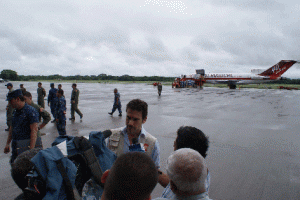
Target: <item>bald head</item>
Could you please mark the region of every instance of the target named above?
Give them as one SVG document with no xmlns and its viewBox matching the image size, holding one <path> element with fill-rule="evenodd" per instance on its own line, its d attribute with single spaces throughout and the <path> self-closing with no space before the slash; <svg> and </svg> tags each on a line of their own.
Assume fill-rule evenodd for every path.
<svg viewBox="0 0 300 200">
<path fill-rule="evenodd" d="M 205 191 L 205 182 L 207 175 L 207 170 L 204 159 L 197 151 L 187 148 L 184 148 L 177 150 L 170 155 L 168 159 L 167 172 L 169 176 L 172 184 L 176 187 L 177 192 L 173 191 L 176 193 L 180 192 L 193 194 L 197 193 L 201 193 Z"/>
</svg>

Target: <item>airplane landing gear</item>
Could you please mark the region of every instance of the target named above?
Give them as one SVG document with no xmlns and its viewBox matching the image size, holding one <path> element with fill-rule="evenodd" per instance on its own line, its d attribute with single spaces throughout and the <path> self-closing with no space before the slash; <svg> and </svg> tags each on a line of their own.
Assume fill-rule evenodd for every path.
<svg viewBox="0 0 300 200">
<path fill-rule="evenodd" d="M 234 84 L 228 84 L 229 88 L 232 89 L 236 89 L 236 85 Z"/>
</svg>

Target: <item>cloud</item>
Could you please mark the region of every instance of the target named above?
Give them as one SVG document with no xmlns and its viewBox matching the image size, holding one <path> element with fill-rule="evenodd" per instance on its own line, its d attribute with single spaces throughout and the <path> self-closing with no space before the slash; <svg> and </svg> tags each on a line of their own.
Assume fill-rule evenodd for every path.
<svg viewBox="0 0 300 200">
<path fill-rule="evenodd" d="M 214 0 L 210 1 L 212 4 L 220 6 L 232 6 L 236 7 L 240 9 L 245 9 L 260 10 L 267 11 L 265 10 L 273 11 L 277 11 L 282 9 L 286 6 L 285 5 L 284 3 L 279 3 L 278 1 L 266 0 L 238 0 L 240 1 L 232 0 L 225 0 L 227 1 L 219 0 Z"/>
<path fill-rule="evenodd" d="M 10 41 L 4 38 L 0 38 L 0 42 L 1 46 L 0 51 L 0 59 L 3 64 L 3 62 L 12 61 L 19 61 L 20 59 L 21 54 L 20 53 L 16 47 L 11 45 Z"/>
<path fill-rule="evenodd" d="M 300 60 L 298 53 L 300 45 L 299 35 L 300 5 L 292 1 L 282 1 L 244 0 L 238 1 L 228 0 L 196 1 L 192 0 L 178 1 L 140 0 L 124 1 L 91 0 L 83 1 L 42 1 L 1 1 L 0 6 L 0 68 L 16 70 L 20 74 L 26 74 L 47 75 L 51 74 L 72 75 L 97 75 L 103 73 L 114 75 L 151 75 L 174 76 L 182 74 L 194 73 L 195 69 L 204 68 L 208 71 L 250 71 L 250 67 L 257 68 L 272 65 L 283 59 L 295 59 Z"/>
</svg>

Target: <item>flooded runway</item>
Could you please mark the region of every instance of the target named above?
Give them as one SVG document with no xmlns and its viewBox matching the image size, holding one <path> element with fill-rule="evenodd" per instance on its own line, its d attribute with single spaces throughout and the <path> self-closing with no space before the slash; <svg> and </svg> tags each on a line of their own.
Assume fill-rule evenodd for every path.
<svg viewBox="0 0 300 200">
<path fill-rule="evenodd" d="M 194 126 L 202 130 L 210 138 L 210 146 L 206 160 L 211 174 L 211 183 L 209 195 L 213 199 L 300 199 L 300 138 L 299 134 L 300 126 L 299 120 L 300 112 L 300 107 L 299 103 L 300 91 L 252 89 L 230 90 L 226 88 L 211 88 L 205 87 L 201 90 L 192 88 L 174 89 L 169 86 L 163 86 L 162 97 L 158 96 L 156 88 L 151 85 L 143 84 L 116 84 L 78 83 L 78 89 L 80 90 L 79 107 L 84 116 L 81 123 L 77 114 L 75 122 L 67 121 L 67 134 L 76 136 L 86 135 L 93 130 L 103 130 L 125 126 L 125 108 L 127 103 L 134 98 L 140 98 L 149 104 L 148 119 L 144 126 L 147 131 L 159 139 L 161 154 L 161 168 L 165 172 L 166 160 L 173 150 L 173 143 L 176 137 L 176 130 L 183 125 Z M 1 199 L 12 199 L 22 192 L 14 183 L 10 176 L 9 155 L 3 154 L 8 132 L 4 131 L 6 125 L 5 96 L 8 91 L 2 82 L 0 88 L 1 103 L 0 108 L 0 145 L 2 149 L 0 153 L 1 177 L 0 194 Z M 118 117 L 117 112 L 112 117 L 108 115 L 112 108 L 114 95 L 113 88 L 118 88 L 120 94 L 124 113 L 122 117 Z M 49 123 L 41 132 L 47 133 L 42 138 L 44 146 L 48 148 L 58 134 L 55 124 Z M 67 102 L 67 118 L 70 118 L 70 109 L 71 83 L 62 83 Z M 24 87 L 33 94 L 34 103 L 37 99 L 36 91 L 38 82 L 24 82 Z M 152 195 L 153 199 L 161 194 L 163 188 L 158 185 Z M 47 92 L 50 88 L 49 83 L 44 82 L 43 86 Z M 14 82 L 15 89 L 19 87 L 20 82 Z M 50 113 L 50 107 L 46 106 L 46 110 Z"/>
</svg>

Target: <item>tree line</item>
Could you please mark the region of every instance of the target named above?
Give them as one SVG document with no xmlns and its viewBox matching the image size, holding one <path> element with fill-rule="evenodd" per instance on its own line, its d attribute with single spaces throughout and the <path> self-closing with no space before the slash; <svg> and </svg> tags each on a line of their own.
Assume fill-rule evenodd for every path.
<svg viewBox="0 0 300 200">
<path fill-rule="evenodd" d="M 172 81 L 176 78 L 174 77 L 153 76 L 140 76 L 142 77 L 136 76 L 125 75 L 119 76 L 115 76 L 103 74 L 95 75 L 87 75 L 83 76 L 79 75 L 69 76 L 63 76 L 58 74 L 45 76 L 43 75 L 26 75 L 28 76 L 22 75 L 18 75 L 16 71 L 10 70 L 2 70 L 0 76 L 1 78 L 5 80 L 18 81 L 30 81 L 51 80 L 100 80 L 98 81 L 103 80 L 124 81 L 157 81 L 164 82 L 162 81 L 168 82 Z"/>
<path fill-rule="evenodd" d="M 299 84 L 300 86 L 300 79 L 291 79 L 287 78 L 287 79 L 280 80 L 272 82 L 270 83 L 277 84 L 293 84 L 298 85 Z"/>
</svg>

